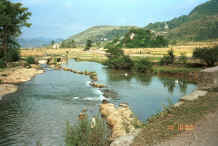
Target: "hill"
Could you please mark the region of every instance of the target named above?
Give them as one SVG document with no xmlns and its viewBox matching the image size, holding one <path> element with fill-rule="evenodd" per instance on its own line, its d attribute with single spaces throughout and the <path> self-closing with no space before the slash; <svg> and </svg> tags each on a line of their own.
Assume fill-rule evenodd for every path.
<svg viewBox="0 0 218 146">
<path fill-rule="evenodd" d="M 88 29 L 78 34 L 74 35 L 67 39 L 68 40 L 63 41 L 63 44 L 69 46 L 69 48 L 71 43 L 72 45 L 72 40 L 74 40 L 75 44 L 78 45 L 83 45 L 85 44 L 87 40 L 91 40 L 94 43 L 105 43 L 110 41 L 117 37 L 120 37 L 125 35 L 131 28 L 136 27 L 134 26 L 110 26 L 104 25 L 106 26 L 95 26 Z"/>
<path fill-rule="evenodd" d="M 167 36 L 169 40 L 175 40 L 196 41 L 200 41 L 218 38 L 218 0 L 211 0 L 207 2 L 200 5 L 193 9 L 189 15 L 184 15 L 177 18 L 175 18 L 169 21 L 163 22 L 159 22 L 152 24 L 152 23 L 148 25 L 144 28 L 149 29 Z"/>
<path fill-rule="evenodd" d="M 166 22 L 162 22 L 150 23 L 144 28 L 150 30 L 158 35 L 162 35 L 170 41 L 170 43 L 177 41 L 202 41 L 209 40 L 218 39 L 218 0 L 209 0 L 209 1 L 200 5 L 196 7 L 191 11 L 189 15 L 184 15 Z M 78 34 L 72 36 L 63 42 L 64 47 L 72 47 L 76 45 L 84 45 L 87 40 L 91 40 L 97 47 L 98 45 L 102 46 L 115 39 L 119 37 L 123 38 L 128 33 L 131 28 L 140 28 L 135 26 L 110 26 L 106 25 L 104 26 L 98 26 L 92 27 Z"/>
</svg>

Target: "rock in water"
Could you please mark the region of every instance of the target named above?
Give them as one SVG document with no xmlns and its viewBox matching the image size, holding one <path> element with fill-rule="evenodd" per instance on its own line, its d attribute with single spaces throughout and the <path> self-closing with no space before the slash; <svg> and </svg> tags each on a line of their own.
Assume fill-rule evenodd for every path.
<svg viewBox="0 0 218 146">
<path fill-rule="evenodd" d="M 115 91 L 108 89 L 104 89 L 101 91 L 105 94 L 102 95 L 107 98 L 117 98 L 118 96 L 118 95 Z"/>
<path fill-rule="evenodd" d="M 105 88 L 106 86 L 102 84 L 98 84 L 94 82 L 90 82 L 90 84 L 92 87 L 99 88 Z"/>
</svg>

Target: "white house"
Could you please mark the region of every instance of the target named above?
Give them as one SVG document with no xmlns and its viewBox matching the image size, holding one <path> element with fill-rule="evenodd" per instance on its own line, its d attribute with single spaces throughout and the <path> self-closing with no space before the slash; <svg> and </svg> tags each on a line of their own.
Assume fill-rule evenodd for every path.
<svg viewBox="0 0 218 146">
<path fill-rule="evenodd" d="M 56 43 L 54 44 L 53 44 L 52 48 L 55 49 L 59 49 L 60 48 L 60 44 Z"/>
</svg>

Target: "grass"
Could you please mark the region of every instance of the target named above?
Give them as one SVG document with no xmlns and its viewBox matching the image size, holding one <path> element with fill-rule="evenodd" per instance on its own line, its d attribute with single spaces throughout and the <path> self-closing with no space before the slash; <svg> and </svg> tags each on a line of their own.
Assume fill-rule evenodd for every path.
<svg viewBox="0 0 218 146">
<path fill-rule="evenodd" d="M 201 97 L 197 100 L 189 102 L 185 102 L 184 104 L 179 107 L 175 107 L 171 106 L 162 112 L 152 116 L 146 122 L 141 133 L 136 137 L 132 146 L 141 146 L 150 145 L 161 142 L 167 140 L 176 135 L 177 135 L 182 132 L 182 131 L 178 129 L 178 125 L 182 124 L 183 125 L 194 125 L 197 121 L 201 120 L 204 116 L 211 112 L 215 112 L 218 108 L 218 92 L 216 88 L 216 91 L 210 91 L 206 96 L 202 97 Z M 170 131 L 169 126 L 172 126 L 176 128 Z"/>
<path fill-rule="evenodd" d="M 144 57 L 146 58 L 150 61 L 153 62 L 159 62 L 161 59 L 161 57 L 155 56 L 150 57 L 152 56 L 149 57 Z M 133 61 L 136 61 L 141 59 L 144 58 L 143 56 L 130 56 Z"/>
<path fill-rule="evenodd" d="M 65 142 L 66 146 L 109 146 L 110 144 L 109 135 L 110 137 L 110 131 L 107 126 L 103 119 L 99 116 L 96 117 L 96 123 L 94 127 L 91 126 L 91 122 L 88 117 L 87 115 L 83 117 L 85 118 L 84 119 L 77 121 L 79 122 L 71 126 L 68 121 L 67 126 L 67 131 L 65 139 Z"/>
<path fill-rule="evenodd" d="M 166 66 L 154 65 L 152 69 L 153 69 L 153 72 L 157 74 L 160 73 L 185 73 L 194 72 L 198 72 L 203 68 L 196 68 L 181 66 L 177 66 L 175 65 L 171 66 L 173 65 L 169 66 L 170 65 Z"/>
</svg>

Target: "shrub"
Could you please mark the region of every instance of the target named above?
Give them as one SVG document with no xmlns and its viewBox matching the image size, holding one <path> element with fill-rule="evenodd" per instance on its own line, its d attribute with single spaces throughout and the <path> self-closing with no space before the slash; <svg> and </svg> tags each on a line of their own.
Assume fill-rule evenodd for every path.
<svg viewBox="0 0 218 146">
<path fill-rule="evenodd" d="M 6 64 L 4 60 L 2 59 L 0 59 L 0 68 L 5 68 L 6 66 Z"/>
<path fill-rule="evenodd" d="M 106 52 L 108 53 L 107 55 L 108 59 L 105 63 L 105 66 L 106 64 L 109 68 L 116 69 L 131 69 L 134 65 L 133 61 L 131 60 L 129 56 L 125 55 L 124 56 L 123 50 L 118 47 L 119 46 L 112 45 L 110 46 L 109 47 Z"/>
<path fill-rule="evenodd" d="M 179 63 L 186 64 L 187 63 L 187 59 L 188 59 L 185 54 L 186 53 L 181 53 L 180 57 L 179 58 Z"/>
<path fill-rule="evenodd" d="M 87 40 L 86 45 L 84 50 L 86 51 L 90 49 L 92 46 L 92 41 L 91 40 Z"/>
<path fill-rule="evenodd" d="M 128 57 L 130 56 L 126 56 L 125 55 L 117 57 L 109 58 L 105 63 L 106 66 L 107 64 L 108 68 L 115 69 L 131 69 L 134 65 L 133 61 Z"/>
<path fill-rule="evenodd" d="M 33 56 L 30 56 L 26 58 L 26 62 L 29 64 L 35 64 L 35 60 Z"/>
<path fill-rule="evenodd" d="M 135 60 L 134 66 L 135 70 L 139 72 L 145 72 L 153 70 L 152 69 L 152 64 L 148 59 L 144 58 L 141 59 L 136 61 Z"/>
<path fill-rule="evenodd" d="M 110 132 L 107 127 L 106 123 L 98 116 L 97 115 L 96 122 L 96 123 L 94 127 L 91 127 L 91 123 L 87 116 L 84 116 L 86 117 L 82 120 L 81 120 L 72 127 L 69 123 L 68 121 L 67 126 L 67 131 L 65 139 L 66 146 L 109 146 L 110 144 L 108 137 L 110 136 Z"/>
<path fill-rule="evenodd" d="M 173 64 L 175 61 L 175 57 L 174 52 L 171 48 L 171 50 L 169 50 L 167 55 L 161 58 L 160 63 L 160 65 L 164 65 Z"/>
<path fill-rule="evenodd" d="M 196 48 L 193 53 L 193 58 L 195 58 L 199 59 L 203 61 L 208 65 L 206 66 L 214 66 L 215 64 L 218 60 L 218 46 L 216 46 L 212 48 Z"/>
<path fill-rule="evenodd" d="M 165 56 L 163 57 L 162 57 L 160 61 L 160 65 L 165 65 L 172 64 L 172 61 L 170 57 L 169 56 Z"/>
</svg>

